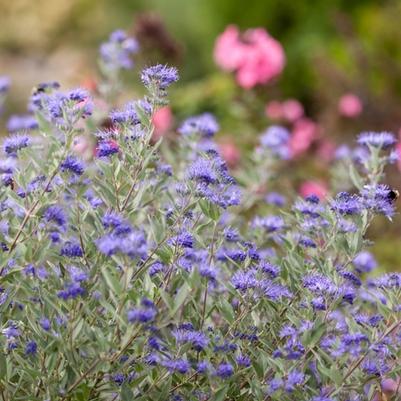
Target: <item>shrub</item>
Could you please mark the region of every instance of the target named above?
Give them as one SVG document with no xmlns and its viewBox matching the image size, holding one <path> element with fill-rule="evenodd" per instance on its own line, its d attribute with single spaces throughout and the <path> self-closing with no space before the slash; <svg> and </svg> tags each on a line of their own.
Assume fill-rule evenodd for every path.
<svg viewBox="0 0 401 401">
<path fill-rule="evenodd" d="M 370 399 L 381 392 L 381 381 L 395 383 L 400 355 L 401 274 L 393 273 L 370 278 L 366 275 L 378 265 L 368 250 L 367 230 L 376 214 L 393 216 L 395 192 L 381 183 L 385 165 L 392 160 L 393 135 L 386 133 L 364 133 L 358 139 L 360 147 L 354 166 L 346 159 L 356 189 L 322 200 L 313 195 L 297 199 L 289 208 L 283 195 L 266 192 L 265 188 L 289 153 L 289 136 L 283 127 L 270 127 L 244 169 L 232 176 L 212 139 L 219 126 L 211 114 L 192 117 L 181 125 L 179 139 L 168 146 L 152 140 L 152 117 L 158 108 L 167 103 L 167 89 L 179 78 L 176 69 L 159 65 L 144 69 L 141 78 L 149 94 L 110 113 L 111 129 L 97 127 L 91 95 L 82 89 L 63 92 L 56 83 L 41 84 L 34 93 L 30 103 L 39 127 L 35 136 L 20 133 L 4 139 L 3 149 L 1 198 L 0 309 L 0 394 L 3 400 L 292 400 L 337 401 Z M 96 145 L 90 158 L 83 160 L 82 132 L 95 132 Z M 128 39 L 120 33 L 111 37 L 114 46 L 104 47 L 103 60 L 116 79 L 108 52 Z M 135 50 L 134 42 L 130 42 L 129 55 Z M 129 64 L 123 52 L 124 68 Z"/>
</svg>

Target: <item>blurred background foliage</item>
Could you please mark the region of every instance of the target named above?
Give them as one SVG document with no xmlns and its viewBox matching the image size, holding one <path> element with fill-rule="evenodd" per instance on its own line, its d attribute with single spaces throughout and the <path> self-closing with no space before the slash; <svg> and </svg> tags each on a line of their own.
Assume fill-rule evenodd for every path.
<svg viewBox="0 0 401 401">
<path fill-rule="evenodd" d="M 61 1 L 39 0 L 0 0 L 0 75 L 9 75 L 14 82 L 4 115 L 25 112 L 27 99 L 33 86 L 41 81 L 58 80 L 64 86 L 89 85 L 97 80 L 96 58 L 98 46 L 116 28 L 126 29 L 138 38 L 142 49 L 134 72 L 127 72 L 125 79 L 128 96 L 141 89 L 133 85 L 142 66 L 158 61 L 178 66 L 182 78 L 173 95 L 172 105 L 177 120 L 205 110 L 214 112 L 221 123 L 223 137 L 229 137 L 241 148 L 253 146 L 257 141 L 257 136 L 269 123 L 264 111 L 265 102 L 272 99 L 296 98 L 302 102 L 308 115 L 323 128 L 324 134 L 338 142 L 352 142 L 357 133 L 363 130 L 387 130 L 398 133 L 401 126 L 401 0 L 219 0 L 71 0 Z M 287 60 L 284 72 L 274 83 L 245 92 L 238 88 L 232 76 L 218 70 L 213 61 L 213 48 L 215 39 L 230 24 L 236 24 L 242 29 L 262 26 L 283 45 Z M 392 268 L 401 261 L 398 248 L 401 244 L 399 218 L 397 223 L 388 230 L 388 224 L 376 224 L 376 249 L 382 262 Z M 360 118 L 353 120 L 342 119 L 337 112 L 338 99 L 346 92 L 353 92 L 362 99 L 364 110 Z M 301 180 L 313 175 L 327 179 L 326 170 L 315 160 L 305 157 L 291 167 L 291 173 Z M 390 183 L 397 188 L 401 187 L 399 172 L 394 170 L 390 177 Z"/>
</svg>

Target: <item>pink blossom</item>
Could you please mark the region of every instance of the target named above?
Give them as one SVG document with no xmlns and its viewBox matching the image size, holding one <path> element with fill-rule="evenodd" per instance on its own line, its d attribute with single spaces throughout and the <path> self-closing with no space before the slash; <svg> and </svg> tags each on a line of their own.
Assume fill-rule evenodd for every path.
<svg viewBox="0 0 401 401">
<path fill-rule="evenodd" d="M 319 140 L 319 145 L 317 150 L 317 154 L 321 160 L 322 159 L 325 162 L 329 163 L 330 162 L 334 159 L 336 150 L 336 144 L 332 141 L 328 139 L 324 139 L 320 141 Z"/>
<path fill-rule="evenodd" d="M 229 167 L 233 168 L 237 166 L 240 160 L 240 151 L 233 141 L 231 140 L 227 140 L 219 144 L 219 149 L 221 153 L 221 155 L 226 162 Z"/>
<path fill-rule="evenodd" d="M 278 101 L 274 100 L 272 101 L 271 101 L 267 104 L 265 109 L 265 113 L 267 117 L 273 120 L 278 120 L 283 118 L 283 110 L 282 103 Z"/>
<path fill-rule="evenodd" d="M 318 134 L 318 127 L 316 123 L 311 120 L 307 118 L 303 118 L 297 121 L 296 121 L 293 127 L 292 134 L 290 141 L 290 148 L 292 156 L 295 157 L 301 154 L 307 150 L 311 145 L 313 141 L 317 138 Z"/>
<path fill-rule="evenodd" d="M 294 99 L 288 99 L 282 103 L 283 116 L 286 120 L 290 122 L 294 122 L 304 116 L 304 109 L 302 105 L 298 100 Z"/>
<path fill-rule="evenodd" d="M 354 118 L 360 115 L 362 111 L 363 108 L 362 103 L 359 97 L 354 94 L 350 93 L 347 93 L 340 98 L 338 105 L 338 109 L 340 114 L 345 117 L 350 118 Z"/>
<path fill-rule="evenodd" d="M 231 25 L 217 38 L 214 50 L 214 58 L 217 65 L 224 70 L 229 71 L 235 71 L 237 83 L 244 88 L 248 89 L 253 87 L 258 84 L 265 84 L 281 73 L 285 63 L 285 55 L 281 44 L 273 38 L 262 28 L 251 29 L 246 31 L 242 36 L 236 26 Z"/>
<path fill-rule="evenodd" d="M 214 58 L 217 65 L 222 69 L 226 71 L 233 71 L 239 68 L 242 59 L 246 50 L 246 46 L 240 40 L 240 33 L 237 27 L 233 25 L 229 25 L 226 29 L 217 39 L 215 44 L 214 53 Z"/>
<path fill-rule="evenodd" d="M 153 140 L 157 140 L 165 134 L 171 127 L 173 123 L 173 115 L 170 107 L 168 105 L 157 110 L 154 115 L 152 120 L 154 127 Z"/>
<path fill-rule="evenodd" d="M 311 181 L 306 181 L 302 183 L 299 189 L 299 194 L 303 197 L 305 198 L 312 195 L 315 195 L 321 199 L 322 199 L 326 197 L 328 192 L 327 187 L 327 186 L 324 182 L 320 181 L 315 181 L 309 180 Z"/>
<path fill-rule="evenodd" d="M 94 144 L 92 140 L 87 136 L 83 135 L 81 135 L 74 138 L 73 142 L 71 147 L 73 151 L 74 152 L 79 155 L 85 160 L 90 160 L 94 154 Z"/>
</svg>

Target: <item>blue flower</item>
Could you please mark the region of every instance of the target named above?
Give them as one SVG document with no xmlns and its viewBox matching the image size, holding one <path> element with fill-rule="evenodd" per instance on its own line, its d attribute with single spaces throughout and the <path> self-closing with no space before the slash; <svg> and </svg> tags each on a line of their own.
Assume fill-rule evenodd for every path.
<svg viewBox="0 0 401 401">
<path fill-rule="evenodd" d="M 34 341 L 30 341 L 26 344 L 25 349 L 25 354 L 28 355 L 35 355 L 37 351 L 37 343 Z"/>
<path fill-rule="evenodd" d="M 256 277 L 255 271 L 251 270 L 247 270 L 249 271 L 237 271 L 232 277 L 231 281 L 234 287 L 240 291 L 244 291 L 257 287 L 258 283 L 258 281 Z"/>
<path fill-rule="evenodd" d="M 59 206 L 55 205 L 47 208 L 44 214 L 44 218 L 48 223 L 53 222 L 60 227 L 64 228 L 65 227 L 67 222 L 67 218 L 65 213 L 63 209 Z"/>
<path fill-rule="evenodd" d="M 84 171 L 84 163 L 76 157 L 74 156 L 67 156 L 67 157 L 60 165 L 61 171 L 68 171 L 77 175 L 82 175 Z"/>
<path fill-rule="evenodd" d="M 126 224 L 115 225 L 114 230 L 98 239 L 96 243 L 98 250 L 105 255 L 110 256 L 119 253 L 125 254 L 129 256 L 133 259 L 137 258 L 142 259 L 146 258 L 147 254 L 147 243 L 145 235 L 143 231 L 138 229 L 135 229 Z"/>
<path fill-rule="evenodd" d="M 206 373 L 209 369 L 209 363 L 206 361 L 201 361 L 197 363 L 196 368 L 196 372 L 200 374 Z"/>
<path fill-rule="evenodd" d="M 124 383 L 125 379 L 125 378 L 124 374 L 120 373 L 117 373 L 111 376 L 113 382 L 120 386 Z"/>
<path fill-rule="evenodd" d="M 331 280 L 331 279 L 321 274 L 308 274 L 303 280 L 303 286 L 308 289 L 315 294 L 322 295 L 330 295 L 336 293 L 337 289 L 335 285 Z"/>
<path fill-rule="evenodd" d="M 11 81 L 9 77 L 7 76 L 0 76 L 0 94 L 2 94 L 6 93 L 9 89 L 11 85 Z"/>
<path fill-rule="evenodd" d="M 280 378 L 274 378 L 269 381 L 269 386 L 268 393 L 271 394 L 272 394 L 277 391 L 284 386 L 284 383 L 282 379 Z"/>
<path fill-rule="evenodd" d="M 11 156 L 16 156 L 18 151 L 29 146 L 30 140 L 29 136 L 25 135 L 13 135 L 11 136 L 6 138 L 3 143 L 3 149 L 5 153 Z"/>
<path fill-rule="evenodd" d="M 290 393 L 294 391 L 295 387 L 299 386 L 303 384 L 305 380 L 305 376 L 302 372 L 295 369 L 288 374 L 288 377 L 285 384 L 285 390 Z"/>
<path fill-rule="evenodd" d="M 283 230 L 285 227 L 285 223 L 282 217 L 280 216 L 267 216 L 263 217 L 259 216 L 256 216 L 252 221 L 252 227 L 257 228 L 261 228 L 265 230 L 269 233 L 270 233 Z"/>
<path fill-rule="evenodd" d="M 261 261 L 258 266 L 258 269 L 262 270 L 264 273 L 268 275 L 272 278 L 277 278 L 280 273 L 280 267 L 272 264 L 266 261 Z"/>
<path fill-rule="evenodd" d="M 110 113 L 110 117 L 111 121 L 115 124 L 123 125 L 124 126 L 135 125 L 140 123 L 140 119 L 137 110 L 137 105 L 134 101 L 126 104 L 122 110 L 115 110 Z"/>
<path fill-rule="evenodd" d="M 189 135 L 198 134 L 206 138 L 213 137 L 215 133 L 219 130 L 219 126 L 215 118 L 211 113 L 205 113 L 200 115 L 191 117 L 184 121 L 177 131 L 183 135 Z"/>
<path fill-rule="evenodd" d="M 214 266 L 206 263 L 202 263 L 198 268 L 198 270 L 201 276 L 213 281 L 216 280 L 218 273 L 218 269 Z"/>
<path fill-rule="evenodd" d="M 363 205 L 361 201 L 360 197 L 356 196 L 357 195 L 352 195 L 346 192 L 342 192 L 337 194 L 336 198 L 331 202 L 331 206 L 332 210 L 341 215 L 353 215 L 360 214 L 363 209 Z"/>
<path fill-rule="evenodd" d="M 234 372 L 234 370 L 233 366 L 229 363 L 222 363 L 218 365 L 216 369 L 216 376 L 220 377 L 220 378 L 224 379 L 228 378 L 232 376 Z"/>
<path fill-rule="evenodd" d="M 149 67 L 143 70 L 141 75 L 141 79 L 144 85 L 149 88 L 154 86 L 159 89 L 164 90 L 179 79 L 178 72 L 176 68 L 159 64 L 154 66 Z"/>
<path fill-rule="evenodd" d="M 136 308 L 130 309 L 127 313 L 128 322 L 133 323 L 137 322 L 142 323 L 148 323 L 154 320 L 156 316 L 157 312 L 155 308 L 151 307 L 139 307 L 141 308 Z"/>
<path fill-rule="evenodd" d="M 61 256 L 65 256 L 71 258 L 77 257 L 81 257 L 83 256 L 83 252 L 81 247 L 79 243 L 75 241 L 69 241 L 65 242 L 61 250 L 60 254 Z"/>
<path fill-rule="evenodd" d="M 183 374 L 187 373 L 190 369 L 190 365 L 188 361 L 184 359 L 177 359 L 175 360 L 168 360 L 163 362 L 162 364 L 169 370 L 173 372 L 177 372 Z"/>
<path fill-rule="evenodd" d="M 102 62 L 108 70 L 131 69 L 134 65 L 132 58 L 132 55 L 138 52 L 139 48 L 138 42 L 134 38 L 130 37 L 122 30 L 116 30 L 110 34 L 108 42 L 102 43 L 100 47 L 100 56 Z"/>
<path fill-rule="evenodd" d="M 82 296 L 86 293 L 85 289 L 81 286 L 80 282 L 76 282 L 72 283 L 66 284 L 64 289 L 58 292 L 58 297 L 65 300 L 77 298 L 78 296 Z"/>
<path fill-rule="evenodd" d="M 98 142 L 96 149 L 96 156 L 100 158 L 104 157 L 108 157 L 114 154 L 119 153 L 119 147 L 117 143 L 111 140 L 103 140 Z"/>
<path fill-rule="evenodd" d="M 165 270 L 166 266 L 162 263 L 160 261 L 156 261 L 156 262 L 152 264 L 149 268 L 149 275 L 152 276 L 156 275 L 156 274 Z"/>
<path fill-rule="evenodd" d="M 183 231 L 176 236 L 170 239 L 169 242 L 170 243 L 174 246 L 178 246 L 186 248 L 193 248 L 194 243 L 194 239 L 193 235 L 186 231 Z"/>
<path fill-rule="evenodd" d="M 74 266 L 69 266 L 68 269 L 69 274 L 72 282 L 80 282 L 87 281 L 88 279 L 88 275 L 86 272 L 79 268 Z"/>
<path fill-rule="evenodd" d="M 353 264 L 358 272 L 361 273 L 365 273 L 370 272 L 376 268 L 377 267 L 377 263 L 373 256 L 370 252 L 366 251 L 361 251 L 363 252 L 358 253 L 354 259 Z"/>
<path fill-rule="evenodd" d="M 48 331 L 50 330 L 51 326 L 50 320 L 47 318 L 44 317 L 40 319 L 39 323 L 43 330 Z"/>
<path fill-rule="evenodd" d="M 357 141 L 359 145 L 368 146 L 385 149 L 393 146 L 397 142 L 393 134 L 388 132 L 367 132 L 360 134 Z"/>
<path fill-rule="evenodd" d="M 266 203 L 276 206 L 281 207 L 285 205 L 286 203 L 286 198 L 282 195 L 279 193 L 275 192 L 271 192 L 267 194 L 265 198 Z"/>
<path fill-rule="evenodd" d="M 241 354 L 236 357 L 236 362 L 237 362 L 239 366 L 246 367 L 247 367 L 251 366 L 251 362 L 250 358 L 246 356 Z"/>
<path fill-rule="evenodd" d="M 261 137 L 260 140 L 262 147 L 269 149 L 273 152 L 273 154 L 283 159 L 288 159 L 290 155 L 289 143 L 290 135 L 287 129 L 283 127 L 279 126 L 270 126 Z"/>
<path fill-rule="evenodd" d="M 201 351 L 207 347 L 209 340 L 203 332 L 191 330 L 179 329 L 172 332 L 178 344 L 183 344 L 188 343 L 197 351 Z"/>
<path fill-rule="evenodd" d="M 395 209 L 393 200 L 390 196 L 391 190 L 388 186 L 384 185 L 367 185 L 362 188 L 361 193 L 361 197 L 364 207 L 376 213 L 382 214 L 387 217 L 391 217 L 395 214 Z"/>
<path fill-rule="evenodd" d="M 12 115 L 9 119 L 7 123 L 7 130 L 10 132 L 25 131 L 37 129 L 39 127 L 38 123 L 36 119 L 33 115 L 28 114 L 26 115 Z"/>
</svg>

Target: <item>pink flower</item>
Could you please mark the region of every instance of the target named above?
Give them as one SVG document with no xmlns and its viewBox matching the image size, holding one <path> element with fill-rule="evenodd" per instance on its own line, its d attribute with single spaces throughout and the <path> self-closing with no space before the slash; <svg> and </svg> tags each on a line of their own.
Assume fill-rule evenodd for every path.
<svg viewBox="0 0 401 401">
<path fill-rule="evenodd" d="M 237 83 L 244 88 L 248 89 L 253 87 L 258 84 L 265 84 L 281 73 L 285 63 L 285 57 L 283 49 L 280 43 L 273 38 L 262 28 L 251 29 L 246 31 L 241 38 L 238 27 L 231 25 L 217 38 L 214 50 L 214 58 L 217 65 L 224 70 L 229 71 L 235 71 Z"/>
<path fill-rule="evenodd" d="M 265 109 L 265 113 L 267 117 L 273 120 L 278 120 L 283 118 L 283 110 L 282 103 L 278 101 L 274 100 L 272 101 L 271 101 L 267 104 Z"/>
<path fill-rule="evenodd" d="M 302 183 L 299 190 L 299 194 L 303 197 L 305 198 L 312 195 L 315 195 L 321 199 L 325 198 L 326 197 L 328 192 L 327 187 L 325 183 L 321 181 L 314 181 L 310 180 L 312 181 L 306 181 Z"/>
<path fill-rule="evenodd" d="M 171 127 L 173 123 L 173 115 L 170 107 L 168 105 L 157 110 L 153 116 L 152 120 L 154 127 L 153 140 L 157 140 L 165 134 Z"/>
<path fill-rule="evenodd" d="M 350 93 L 347 93 L 340 98 L 338 105 L 338 110 L 341 115 L 348 118 L 354 118 L 360 115 L 362 111 L 363 108 L 362 103 L 359 97 L 354 94 Z"/>
<path fill-rule="evenodd" d="M 237 166 L 240 160 L 240 151 L 233 141 L 229 139 L 219 144 L 219 149 L 221 153 L 221 155 L 226 162 L 229 167 L 233 168 Z"/>
<path fill-rule="evenodd" d="M 288 99 L 282 103 L 283 116 L 286 120 L 290 122 L 294 122 L 304 116 L 304 110 L 302 105 L 298 100 L 294 99 Z"/>
<path fill-rule="evenodd" d="M 85 160 L 87 160 L 91 159 L 94 153 L 94 143 L 88 137 L 84 135 L 80 135 L 80 136 L 75 137 L 72 144 L 72 151 L 79 155 Z"/>
<path fill-rule="evenodd" d="M 290 144 L 291 156 L 295 157 L 301 154 L 307 150 L 311 145 L 313 141 L 317 138 L 318 134 L 318 127 L 316 123 L 311 120 L 307 118 L 303 118 L 295 122 L 290 140 Z"/>
<path fill-rule="evenodd" d="M 317 150 L 317 154 L 319 158 L 328 163 L 332 161 L 334 159 L 336 150 L 336 144 L 332 141 L 328 139 L 324 139 L 320 141 L 319 140 L 319 145 Z"/>
<path fill-rule="evenodd" d="M 265 109 L 265 113 L 270 119 L 277 120 L 281 119 L 293 123 L 299 119 L 304 116 L 304 110 L 302 104 L 298 100 L 294 99 L 289 99 L 281 102 L 274 100 L 268 103 Z"/>
<path fill-rule="evenodd" d="M 215 44 L 214 53 L 214 58 L 217 65 L 222 69 L 226 71 L 233 71 L 239 68 L 242 59 L 246 50 L 244 44 L 240 40 L 240 33 L 237 27 L 233 25 L 229 25 L 226 29 L 217 39 Z"/>
</svg>

